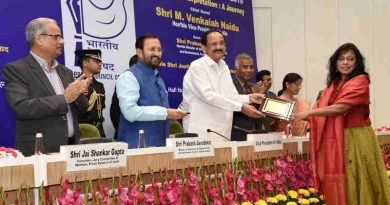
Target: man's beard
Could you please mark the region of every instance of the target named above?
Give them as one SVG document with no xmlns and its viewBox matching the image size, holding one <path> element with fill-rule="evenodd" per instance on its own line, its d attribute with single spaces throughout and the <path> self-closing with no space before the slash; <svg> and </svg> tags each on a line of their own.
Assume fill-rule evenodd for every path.
<svg viewBox="0 0 390 205">
<path fill-rule="evenodd" d="M 159 67 L 161 60 L 162 59 L 156 56 L 152 56 L 152 57 L 148 59 L 149 60 L 145 62 L 145 66 L 146 65 L 150 67 L 155 68 Z"/>
</svg>

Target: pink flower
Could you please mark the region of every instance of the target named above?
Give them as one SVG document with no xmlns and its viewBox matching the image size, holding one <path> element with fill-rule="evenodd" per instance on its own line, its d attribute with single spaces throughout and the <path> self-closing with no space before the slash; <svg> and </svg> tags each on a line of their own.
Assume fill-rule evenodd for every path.
<svg viewBox="0 0 390 205">
<path fill-rule="evenodd" d="M 218 199 L 214 200 L 209 204 L 212 205 L 223 205 L 222 201 Z"/>
<path fill-rule="evenodd" d="M 243 180 L 240 176 L 237 181 L 237 193 L 241 195 L 244 195 L 245 191 L 245 180 Z"/>
<path fill-rule="evenodd" d="M 275 159 L 274 161 L 274 165 L 279 168 L 285 168 L 286 166 L 286 164 L 283 160 L 279 159 Z"/>
<path fill-rule="evenodd" d="M 79 189 L 76 191 L 75 192 L 69 189 L 68 186 L 68 179 L 67 181 L 66 179 L 65 184 L 63 187 L 63 195 L 57 198 L 59 204 L 62 205 L 84 205 L 82 197 L 80 195 L 80 189 Z M 64 187 L 66 187 L 66 190 L 64 190 Z"/>
<path fill-rule="evenodd" d="M 233 201 L 234 194 L 230 192 L 229 192 L 225 194 L 224 193 L 224 197 L 229 201 Z"/>
<path fill-rule="evenodd" d="M 200 205 L 200 200 L 198 196 L 194 193 L 191 193 L 190 196 L 191 204 L 194 205 Z"/>
<path fill-rule="evenodd" d="M 118 193 L 120 201 L 120 205 L 132 205 L 133 203 L 133 202 L 129 197 L 126 192 L 126 191 L 122 185 L 119 185 L 118 189 L 119 195 Z"/>
<path fill-rule="evenodd" d="M 178 198 L 179 194 L 179 193 L 176 189 L 172 189 L 166 192 L 166 194 L 167 198 L 169 202 L 169 204 L 175 204 L 179 202 Z"/>
<path fill-rule="evenodd" d="M 149 187 L 144 194 L 145 200 L 146 202 L 151 204 L 154 203 L 155 198 L 154 195 L 152 188 L 154 187 Z"/>
<path fill-rule="evenodd" d="M 252 180 L 256 182 L 260 181 L 260 176 L 257 169 L 253 169 L 251 173 L 252 177 Z"/>
<path fill-rule="evenodd" d="M 139 193 L 138 186 L 136 186 L 132 188 L 130 194 L 130 196 L 134 198 L 139 196 Z"/>
<path fill-rule="evenodd" d="M 208 195 L 209 195 L 214 199 L 219 197 L 217 189 L 215 186 L 213 186 L 208 190 L 207 191 Z"/>
</svg>

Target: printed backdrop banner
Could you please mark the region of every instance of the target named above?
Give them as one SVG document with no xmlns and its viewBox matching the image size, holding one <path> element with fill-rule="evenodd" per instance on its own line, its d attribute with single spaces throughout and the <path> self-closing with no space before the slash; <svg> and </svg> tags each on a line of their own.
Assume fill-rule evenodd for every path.
<svg viewBox="0 0 390 205">
<path fill-rule="evenodd" d="M 68 68 L 72 69 L 75 77 L 80 75 L 81 71 L 77 64 L 74 52 L 77 49 L 100 49 L 102 52 L 102 68 L 100 73 L 94 77 L 104 84 L 105 92 L 105 103 L 106 107 L 103 111 L 104 120 L 103 125 L 105 132 L 108 137 L 113 137 L 114 131 L 110 117 L 110 107 L 116 80 L 122 72 L 128 68 L 129 60 L 131 56 L 135 54 L 135 36 L 134 25 L 133 4 L 133 0 L 113 0 L 109 1 L 93 0 L 62 0 L 61 5 L 63 24 L 63 32 L 65 44 L 64 46 L 65 56 L 65 64 Z"/>
<path fill-rule="evenodd" d="M 162 58 L 162 68 L 160 68 L 160 73 L 166 84 L 169 94 L 170 107 L 177 107 L 180 103 L 182 99 L 182 81 L 187 69 L 192 61 L 203 56 L 200 40 L 202 33 L 210 29 L 216 29 L 221 31 L 224 35 L 227 46 L 227 53 L 225 60 L 230 69 L 234 69 L 234 59 L 240 53 L 244 52 L 250 54 L 254 59 L 254 65 L 256 65 L 256 59 L 253 20 L 252 0 L 176 0 L 172 1 L 162 0 L 134 0 L 134 6 L 136 33 L 139 36 L 145 33 L 150 33 L 158 36 L 164 50 Z"/>
<path fill-rule="evenodd" d="M 234 68 L 234 59 L 236 55 L 242 52 L 248 53 L 255 58 L 255 47 L 253 25 L 252 1 L 248 0 L 114 0 L 107 1 L 95 0 L 37 0 L 33 1 L 19 0 L 2 0 L 0 8 L 0 24 L 3 28 L 0 33 L 0 70 L 7 63 L 23 57 L 27 55 L 28 49 L 24 34 L 27 23 L 37 17 L 47 17 L 55 19 L 62 30 L 65 42 L 63 55 L 56 60 L 73 70 L 74 76 L 80 75 L 80 69 L 77 65 L 74 53 L 75 49 L 102 49 L 102 69 L 100 74 L 94 77 L 104 84 L 106 92 L 106 107 L 103 113 L 105 118 L 104 125 L 107 136 L 113 137 L 113 129 L 109 113 L 110 104 L 115 85 L 115 81 L 120 74 L 127 69 L 130 57 L 135 54 L 134 46 L 136 37 L 146 33 L 153 33 L 159 37 L 164 50 L 160 72 L 167 86 L 171 107 L 177 107 L 182 99 L 182 83 L 183 77 L 191 62 L 203 55 L 200 45 L 200 37 L 203 32 L 209 29 L 216 29 L 221 30 L 227 43 L 227 54 L 225 59 L 230 68 Z M 0 146 L 12 147 L 14 143 L 15 118 L 6 100 L 4 88 L 5 84 L 0 76 Z"/>
</svg>

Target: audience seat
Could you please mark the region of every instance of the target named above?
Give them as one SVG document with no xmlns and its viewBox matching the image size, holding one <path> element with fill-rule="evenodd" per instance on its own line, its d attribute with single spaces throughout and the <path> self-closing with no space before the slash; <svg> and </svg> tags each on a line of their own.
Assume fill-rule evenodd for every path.
<svg viewBox="0 0 390 205">
<path fill-rule="evenodd" d="M 183 133 L 183 129 L 182 126 L 179 121 L 175 120 L 171 120 L 170 123 L 170 134 L 174 134 Z"/>
<path fill-rule="evenodd" d="M 80 139 L 91 138 L 101 138 L 99 130 L 93 125 L 84 123 L 81 123 L 80 125 L 79 123 L 79 127 L 81 135 Z"/>
</svg>

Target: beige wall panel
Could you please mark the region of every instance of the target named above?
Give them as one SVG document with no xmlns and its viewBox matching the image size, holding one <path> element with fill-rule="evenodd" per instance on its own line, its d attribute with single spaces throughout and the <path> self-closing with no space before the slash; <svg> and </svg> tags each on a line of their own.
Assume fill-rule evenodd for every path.
<svg viewBox="0 0 390 205">
<path fill-rule="evenodd" d="M 327 66 L 329 57 L 338 45 L 337 24 L 337 0 L 330 0 L 326 1 L 322 0 L 309 0 L 305 2 L 305 26 L 306 60 L 306 76 L 305 82 L 307 86 L 307 95 L 313 105 L 316 100 L 319 91 L 323 89 L 326 85 L 326 77 L 328 73 Z"/>
<path fill-rule="evenodd" d="M 371 72 L 371 76 L 373 91 L 370 98 L 374 100 L 374 104 L 371 116 L 374 115 L 373 123 L 376 127 L 383 126 L 390 126 L 390 97 L 389 93 L 390 77 L 390 28 L 389 24 L 390 18 L 390 0 L 373 0 L 373 14 L 372 18 L 373 44 L 373 51 Z"/>
<path fill-rule="evenodd" d="M 272 10 L 270 7 L 258 7 L 254 9 L 254 25 L 256 44 L 256 52 L 257 66 L 258 70 L 265 69 L 272 71 L 273 66 L 272 63 Z"/>
<path fill-rule="evenodd" d="M 305 60 L 304 33 L 304 9 L 303 0 L 292 0 L 288 1 L 278 0 L 272 1 L 253 1 L 254 13 L 257 8 L 271 7 L 272 9 L 272 63 L 273 87 L 272 89 L 276 92 L 282 88 L 282 81 L 285 75 L 290 72 L 295 72 L 301 74 L 304 78 L 306 77 L 305 70 Z M 306 96 L 306 83 L 301 92 L 301 96 Z"/>
</svg>

